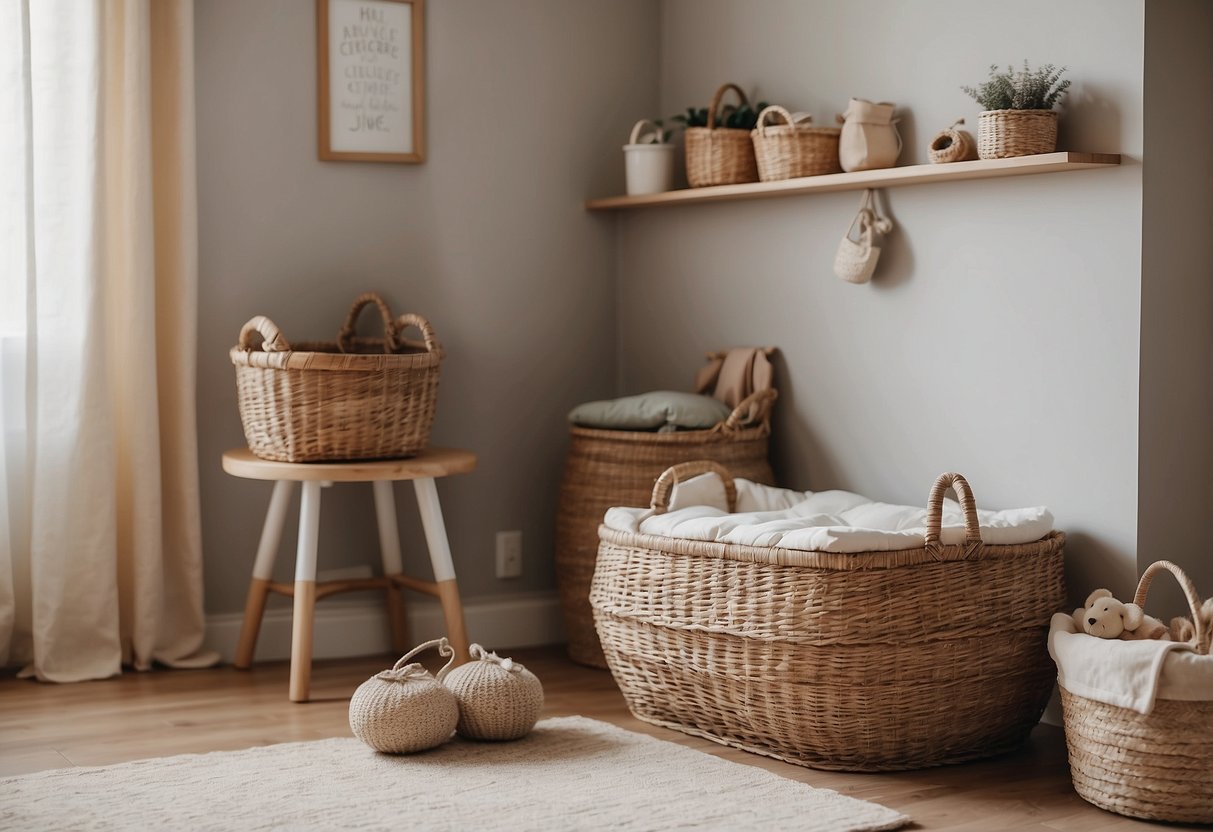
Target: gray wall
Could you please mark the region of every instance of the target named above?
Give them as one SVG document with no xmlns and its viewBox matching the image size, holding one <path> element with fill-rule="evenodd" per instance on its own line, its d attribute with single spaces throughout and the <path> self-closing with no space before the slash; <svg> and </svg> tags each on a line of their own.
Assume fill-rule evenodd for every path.
<svg viewBox="0 0 1213 832">
<path fill-rule="evenodd" d="M 481 457 L 478 472 L 438 483 L 464 596 L 471 597 L 551 588 L 551 530 L 569 406 L 611 393 L 615 376 L 614 234 L 610 225 L 583 212 L 585 196 L 623 190 L 619 147 L 630 123 L 655 110 L 658 7 L 647 0 L 601 3 L 554 0 L 443 0 L 427 4 L 428 161 L 422 165 L 323 163 L 316 159 L 316 122 L 314 0 L 199 0 L 196 6 L 198 161 L 200 188 L 199 400 L 207 607 L 211 613 L 240 610 L 269 493 L 268 485 L 229 478 L 218 467 L 222 450 L 243 444 L 227 351 L 248 316 L 270 315 L 290 338 L 332 338 L 356 293 L 372 288 L 383 292 L 398 311 L 415 310 L 430 318 L 447 350 L 433 442 L 475 449 Z M 321 523 L 321 569 L 376 562 L 377 548 L 369 487 L 345 486 L 326 491 Z M 524 576 L 504 583 L 493 577 L 494 532 L 508 528 L 524 532 Z M 398 489 L 408 568 L 423 576 L 430 573 L 411 493 Z M 292 557 L 283 556 L 277 575 L 287 578 Z"/>
<path fill-rule="evenodd" d="M 1140 474 L 1138 567 L 1166 558 L 1179 562 L 1206 597 L 1213 593 L 1213 552 L 1207 524 L 1213 513 L 1213 245 L 1213 63 L 1213 4 L 1199 0 L 1151 0 L 1146 7 L 1145 89 L 1145 162 L 1143 168 L 1143 246 L 1141 296 Z M 1170 577 L 1161 577 L 1150 592 L 1151 610 L 1187 609 Z"/>
<path fill-rule="evenodd" d="M 851 96 L 897 102 L 903 109 L 904 163 L 923 162 L 930 137 L 963 115 L 975 131 L 978 106 L 957 88 L 983 80 L 990 63 L 1068 64 L 1074 85 L 1062 119 L 1061 149 L 1121 152 L 1125 163 L 1117 169 L 896 189 L 886 192 L 886 206 L 899 226 L 886 245 L 876 282 L 864 287 L 845 284 L 830 272 L 834 251 L 857 209 L 858 192 L 650 210 L 619 217 L 620 375 L 623 392 L 687 385 L 705 350 L 735 344 L 771 344 L 781 348 L 777 382 L 782 394 L 775 420 L 777 472 L 790 487 L 854 489 L 878 499 L 922 503 L 935 474 L 952 469 L 967 474 L 982 505 L 996 507 L 1047 503 L 1070 536 L 1069 576 L 1074 586 L 1102 585 L 1128 592 L 1136 573 L 1138 442 L 1138 338 L 1141 261 L 1143 110 L 1143 2 L 1031 0 L 1015 7 L 945 0 L 893 4 L 871 0 L 842 3 L 825 0 L 664 0 L 662 25 L 660 102 L 664 114 L 707 103 L 717 83 L 732 79 L 757 96 L 812 112 L 819 124 L 830 123 Z"/>
</svg>

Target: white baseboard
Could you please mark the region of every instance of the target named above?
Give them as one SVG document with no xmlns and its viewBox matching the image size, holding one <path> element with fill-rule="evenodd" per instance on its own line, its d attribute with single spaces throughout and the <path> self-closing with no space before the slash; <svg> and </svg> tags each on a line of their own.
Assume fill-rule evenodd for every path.
<svg viewBox="0 0 1213 832">
<path fill-rule="evenodd" d="M 554 594 L 493 598 L 470 599 L 464 603 L 464 613 L 470 640 L 493 650 L 558 644 L 565 641 L 558 596 Z M 386 608 L 380 601 L 350 602 L 334 600 L 317 604 L 315 612 L 313 657 L 317 659 L 343 658 L 391 653 Z M 255 657 L 258 662 L 290 659 L 292 611 L 288 608 L 273 608 L 266 611 L 262 622 Z M 240 613 L 208 615 L 206 625 L 206 646 L 218 652 L 225 662 L 232 662 L 243 617 Z M 411 642 L 416 643 L 439 637 L 445 633 L 441 609 L 437 602 L 425 600 L 407 604 Z"/>
</svg>

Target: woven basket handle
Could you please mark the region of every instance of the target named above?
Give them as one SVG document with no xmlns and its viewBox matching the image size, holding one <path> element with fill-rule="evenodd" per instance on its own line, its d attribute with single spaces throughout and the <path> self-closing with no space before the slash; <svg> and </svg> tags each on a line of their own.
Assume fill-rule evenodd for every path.
<svg viewBox="0 0 1213 832">
<path fill-rule="evenodd" d="M 777 390 L 771 388 L 754 392 L 741 401 L 730 414 L 726 420 L 718 424 L 715 429 L 722 432 L 731 432 L 758 425 L 769 427 L 770 419 L 774 403 L 778 396 Z"/>
<path fill-rule="evenodd" d="M 396 319 L 392 326 L 396 336 L 397 343 L 418 348 L 424 347 L 427 352 L 434 353 L 441 355 L 443 351 L 432 326 L 427 319 L 416 313 L 404 313 Z M 410 327 L 415 327 L 422 332 L 423 342 L 419 342 L 401 337 L 402 333 Z"/>
<path fill-rule="evenodd" d="M 1140 580 L 1132 602 L 1144 609 L 1149 588 L 1156 574 L 1165 570 L 1173 575 L 1183 591 L 1190 607 L 1197 636 L 1197 653 L 1208 655 L 1211 648 L 1207 627 L 1202 626 L 1200 614 L 1201 601 L 1193 583 L 1180 567 L 1170 561 L 1162 560 L 1153 563 L 1145 569 Z"/>
<path fill-rule="evenodd" d="M 807 125 L 811 123 L 811 116 L 805 116 L 798 122 L 794 120 L 791 113 L 785 108 L 779 105 L 768 105 L 759 115 L 757 121 L 757 130 L 760 136 L 766 136 L 767 118 L 768 114 L 775 114 L 781 116 L 784 122 L 790 126 L 795 126 L 798 124 Z"/>
<path fill-rule="evenodd" d="M 943 548 L 940 539 L 944 498 L 949 487 L 954 487 L 965 517 L 965 541 L 964 546 L 966 559 L 977 554 L 983 546 L 974 498 L 970 487 L 966 479 L 958 473 L 943 473 L 938 477 L 931 490 L 928 503 L 927 516 L 927 527 L 925 535 L 925 548 L 929 553 L 938 558 Z"/>
<path fill-rule="evenodd" d="M 258 315 L 252 318 L 242 327 L 238 341 L 239 348 L 249 351 L 253 350 L 252 337 L 254 333 L 260 334 L 262 351 L 269 352 L 289 351 L 291 347 L 276 325 L 267 317 Z"/>
<path fill-rule="evenodd" d="M 357 318 L 364 307 L 373 303 L 378 307 L 384 327 L 384 353 L 390 354 L 396 351 L 397 345 L 392 313 L 384 300 L 377 293 L 369 292 L 359 296 L 354 302 L 337 337 L 338 348 L 343 353 L 349 352 L 351 347 L 350 341 L 354 337 Z"/>
<path fill-rule="evenodd" d="M 437 647 L 439 654 L 444 657 L 450 657 L 447 663 L 438 673 L 436 677 L 439 681 L 448 673 L 455 661 L 455 652 L 446 637 L 428 641 L 418 645 L 398 660 L 391 670 L 401 670 L 408 664 L 410 660 L 420 653 L 432 648 Z"/>
<path fill-rule="evenodd" d="M 740 100 L 740 104 L 744 105 L 748 104 L 748 99 L 742 89 L 734 83 L 726 83 L 719 88 L 711 100 L 707 116 L 707 129 L 711 130 L 715 129 L 716 117 L 717 111 L 725 93 L 730 89 L 736 92 Z"/>
<path fill-rule="evenodd" d="M 716 462 L 709 460 L 699 460 L 677 464 L 667 469 L 657 479 L 652 493 L 651 508 L 655 514 L 663 514 L 668 511 L 669 501 L 674 485 L 704 473 L 714 472 L 721 478 L 726 492 L 727 504 L 730 512 L 735 511 L 737 498 L 735 483 L 727 468 Z"/>
</svg>

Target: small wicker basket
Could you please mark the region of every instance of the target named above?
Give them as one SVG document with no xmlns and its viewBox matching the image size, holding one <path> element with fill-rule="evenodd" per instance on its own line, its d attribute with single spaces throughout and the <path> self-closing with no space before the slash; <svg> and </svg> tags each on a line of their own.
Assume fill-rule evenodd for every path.
<svg viewBox="0 0 1213 832">
<path fill-rule="evenodd" d="M 839 157 L 840 128 L 811 127 L 809 115 L 798 121 L 782 106 L 772 105 L 764 109 L 758 118 L 757 125 L 751 134 L 761 181 L 773 181 L 838 172 L 842 172 Z M 768 115 L 776 115 L 782 118 L 783 124 L 767 125 Z"/>
<path fill-rule="evenodd" d="M 1054 110 L 1023 110 L 1005 109 L 981 112 L 979 118 L 978 143 L 977 148 L 980 159 L 997 159 L 1054 152 L 1056 146 L 1058 113 Z"/>
<path fill-rule="evenodd" d="M 716 116 L 723 96 L 729 90 L 735 91 L 743 104 L 747 104 L 748 100 L 741 88 L 734 84 L 728 83 L 718 89 L 710 102 L 706 127 L 690 127 L 684 132 L 687 178 L 691 187 L 746 183 L 758 181 L 758 171 L 749 129 L 715 127 Z"/>
<path fill-rule="evenodd" d="M 1208 701 L 1157 700 L 1149 715 L 1086 698 L 1059 686 L 1072 779 L 1076 792 L 1087 801 L 1106 810 L 1133 817 L 1183 823 L 1213 823 L 1213 693 Z M 1200 600 L 1192 583 L 1180 568 L 1165 560 L 1151 564 L 1142 575 L 1133 602 L 1143 606 L 1154 575 L 1163 570 L 1170 571 L 1182 587 L 1190 606 L 1197 633 L 1196 654 L 1209 656 L 1210 646 L 1207 628 L 1200 626 Z"/>
<path fill-rule="evenodd" d="M 929 146 L 929 161 L 933 164 L 940 164 L 976 160 L 978 155 L 975 141 L 969 132 L 957 128 L 964 123 L 964 119 L 959 119 L 949 128 L 938 133 L 932 140 Z"/>
<path fill-rule="evenodd" d="M 428 320 L 409 312 L 395 319 L 381 297 L 371 292 L 357 297 L 335 342 L 299 343 L 292 347 L 269 317 L 257 316 L 247 321 L 229 355 L 236 369 L 239 410 L 248 446 L 256 456 L 273 461 L 304 462 L 397 458 L 416 455 L 428 445 L 436 405 L 442 349 Z M 380 310 L 385 331 L 382 339 L 360 338 L 353 333 L 359 311 L 372 303 Z M 423 343 L 403 338 L 399 334 L 412 325 L 422 331 Z M 262 336 L 259 350 L 254 347 L 255 334 Z"/>
</svg>

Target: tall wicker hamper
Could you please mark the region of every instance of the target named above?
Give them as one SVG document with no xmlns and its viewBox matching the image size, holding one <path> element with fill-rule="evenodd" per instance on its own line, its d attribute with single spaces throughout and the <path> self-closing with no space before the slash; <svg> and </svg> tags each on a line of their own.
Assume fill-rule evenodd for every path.
<svg viewBox="0 0 1213 832">
<path fill-rule="evenodd" d="M 356 299 L 335 342 L 297 342 L 292 346 L 268 317 L 258 315 L 246 323 L 229 355 L 235 367 L 241 421 L 250 450 L 263 459 L 287 462 L 319 462 L 410 457 L 427 447 L 436 407 L 442 349 L 428 320 L 410 312 L 394 319 L 385 301 L 375 293 L 365 293 Z M 384 329 L 383 338 L 363 338 L 353 334 L 357 317 L 363 308 L 373 305 L 379 309 Z M 401 333 L 412 325 L 422 331 L 423 343 L 403 338 Z M 255 347 L 254 336 L 260 334 L 260 350 Z"/>
<path fill-rule="evenodd" d="M 588 429 L 571 425 L 556 525 L 555 563 L 570 658 L 582 664 L 602 668 L 608 667 L 595 630 L 589 594 L 598 551 L 598 528 L 607 509 L 614 506 L 642 504 L 650 495 L 655 481 L 671 465 L 695 459 L 714 459 L 749 480 L 773 485 L 774 477 L 769 461 L 770 415 L 777 392 L 772 389 L 756 392 L 737 406 L 728 419 L 711 429 L 668 433 Z"/>
<path fill-rule="evenodd" d="M 1036 724 L 1049 697 L 1054 675 L 1045 647 L 1049 617 L 1064 601 L 1061 532 L 1027 545 L 982 545 L 972 494 L 962 476 L 945 473 L 930 491 L 925 547 L 901 551 L 836 554 L 683 540 L 600 528 L 601 546 L 590 598 L 607 660 L 633 714 L 644 721 L 813 768 L 856 771 L 903 770 L 954 763 L 995 755 L 1017 747 Z M 943 494 L 954 483 L 966 516 L 964 545 L 940 544 Z M 664 511 L 673 482 L 718 466 L 705 463 L 677 466 L 661 476 L 653 492 L 652 507 Z"/>
<path fill-rule="evenodd" d="M 1077 793 L 1089 802 L 1104 809 L 1132 817 L 1173 822 L 1213 824 L 1213 690 L 1206 701 L 1157 700 L 1149 715 L 1086 698 L 1059 685 L 1072 780 Z M 1143 607 L 1154 575 L 1168 569 L 1183 587 L 1195 623 L 1200 621 L 1200 601 L 1194 585 L 1178 566 L 1161 560 L 1143 571 L 1133 602 Z M 1198 623 L 1196 652 L 1205 658 L 1211 654 L 1207 630 Z"/>
</svg>

